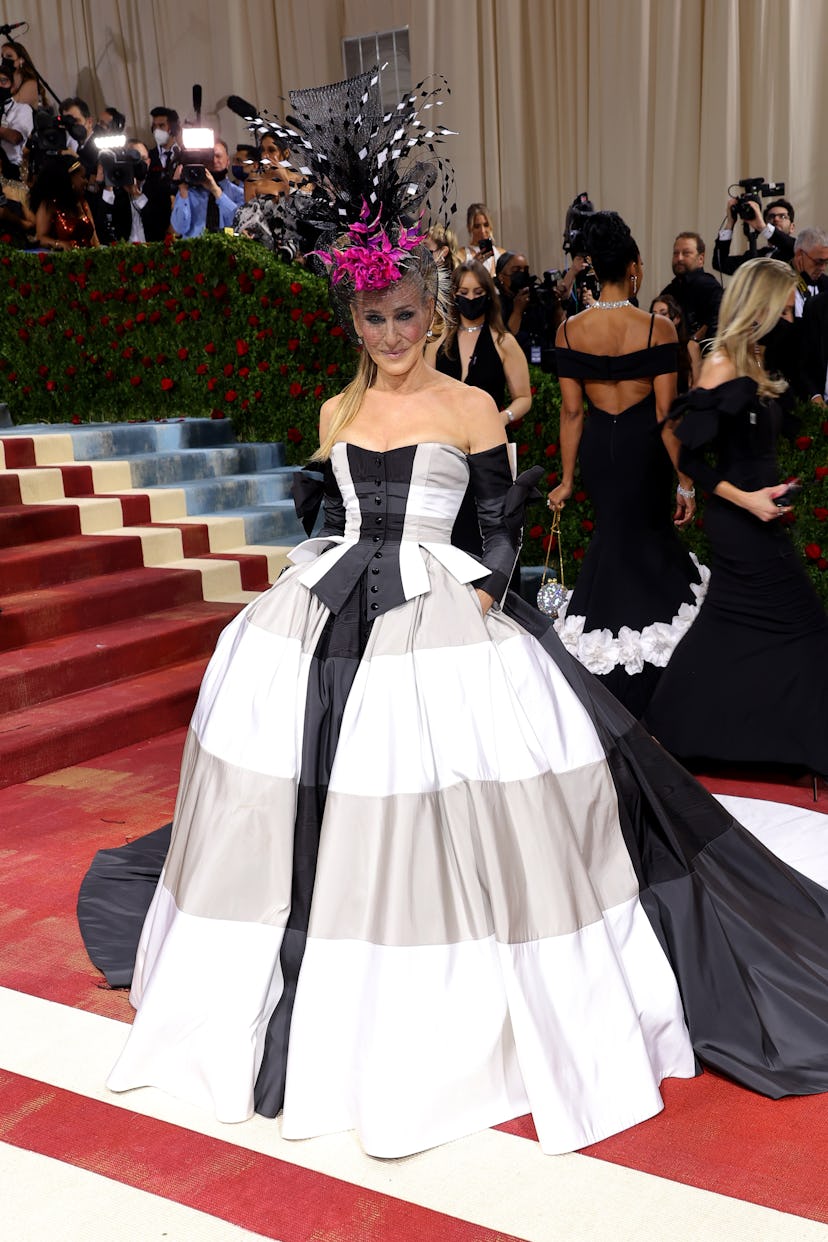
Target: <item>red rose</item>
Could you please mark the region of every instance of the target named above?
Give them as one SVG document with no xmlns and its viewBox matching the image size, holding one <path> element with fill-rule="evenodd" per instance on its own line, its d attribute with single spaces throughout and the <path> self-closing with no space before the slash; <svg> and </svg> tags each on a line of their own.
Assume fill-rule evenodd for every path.
<svg viewBox="0 0 828 1242">
<path fill-rule="evenodd" d="M 820 507 L 816 507 L 812 510 L 814 514 L 820 522 L 825 522 L 828 518 L 828 508 Z"/>
<path fill-rule="evenodd" d="M 290 313 L 290 317 L 295 323 L 302 317 L 302 311 L 300 307 L 296 307 L 291 309 Z"/>
<path fill-rule="evenodd" d="M 246 379 L 250 374 L 250 367 L 240 367 L 238 373 L 241 378 Z"/>
<path fill-rule="evenodd" d="M 265 274 L 263 269 L 257 267 L 252 270 L 251 275 L 254 280 L 259 281 L 263 278 Z"/>
<path fill-rule="evenodd" d="M 290 396 L 296 398 L 302 395 L 303 389 L 302 384 L 296 381 L 294 381 L 290 386 L 289 390 Z"/>
<path fill-rule="evenodd" d="M 175 382 L 172 378 L 164 377 L 161 381 L 161 387 L 162 391 L 167 392 L 172 390 L 175 386 Z"/>
<path fill-rule="evenodd" d="M 191 256 L 191 253 L 189 249 L 183 249 L 180 254 L 180 258 L 185 262 L 189 260 Z"/>
<path fill-rule="evenodd" d="M 320 383 L 314 388 L 313 395 L 316 399 L 317 398 L 321 397 L 323 393 L 323 387 Z"/>
<path fill-rule="evenodd" d="M 45 377 L 48 373 L 49 367 L 45 364 L 41 364 L 38 368 L 38 373 L 41 377 Z"/>
<path fill-rule="evenodd" d="M 262 390 L 257 390 L 254 391 L 253 397 L 255 401 L 261 401 L 263 394 Z"/>
<path fill-rule="evenodd" d="M 548 484 L 555 486 L 559 481 L 559 476 L 557 472 L 551 472 L 547 474 L 547 480 Z"/>
<path fill-rule="evenodd" d="M 338 374 L 338 364 L 332 363 L 327 365 L 326 371 L 326 375 L 331 376 Z"/>
<path fill-rule="evenodd" d="M 222 410 L 214 407 L 211 411 L 210 417 L 215 420 L 219 420 L 224 419 L 225 416 Z"/>
<path fill-rule="evenodd" d="M 175 322 L 178 324 L 182 323 L 183 321 L 187 319 L 187 313 L 184 311 L 179 311 L 175 317 Z"/>
<path fill-rule="evenodd" d="M 315 313 L 311 312 L 306 312 L 303 316 L 303 322 L 306 327 L 311 327 L 315 321 Z"/>
<path fill-rule="evenodd" d="M 18 305 L 12 303 L 7 306 L 7 312 L 11 315 L 17 315 L 19 311 Z"/>
<path fill-rule="evenodd" d="M 238 395 L 235 389 L 229 389 L 225 394 L 225 402 L 232 403 L 236 401 Z"/>
<path fill-rule="evenodd" d="M 139 262 L 132 266 L 132 272 L 137 275 L 143 275 L 145 269 L 143 263 Z"/>
<path fill-rule="evenodd" d="M 237 356 L 242 357 L 248 354 L 249 350 L 248 343 L 242 339 L 236 340 L 236 350 Z"/>
<path fill-rule="evenodd" d="M 287 345 L 289 352 L 295 352 L 298 348 L 300 343 L 297 338 L 292 338 L 288 340 Z"/>
<path fill-rule="evenodd" d="M 815 476 L 820 479 L 824 479 L 828 474 L 828 466 L 819 466 L 815 468 Z"/>
<path fill-rule="evenodd" d="M 270 305 L 270 300 L 266 295 L 262 295 L 259 300 L 261 306 L 265 308 Z"/>
<path fill-rule="evenodd" d="M 303 433 L 298 428 L 290 427 L 287 431 L 287 437 L 292 443 L 297 444 L 303 440 Z"/>
<path fill-rule="evenodd" d="M 215 377 L 211 377 L 208 381 L 207 385 L 208 391 L 213 392 L 218 382 Z"/>
<path fill-rule="evenodd" d="M 823 422 L 821 426 L 822 434 L 828 436 L 828 421 Z"/>
<path fill-rule="evenodd" d="M 198 321 L 201 317 L 201 312 L 198 308 L 194 308 L 194 309 L 190 311 L 190 319 L 193 321 Z"/>
<path fill-rule="evenodd" d="M 230 377 L 234 372 L 234 366 L 232 363 L 224 364 L 223 373 L 226 377 Z"/>
<path fill-rule="evenodd" d="M 575 560 L 579 561 L 583 558 L 585 554 L 585 550 L 580 547 L 576 547 L 573 551 L 572 555 Z"/>
<path fill-rule="evenodd" d="M 205 352 L 210 355 L 215 354 L 216 350 L 216 345 L 212 342 L 208 342 L 204 349 Z"/>
<path fill-rule="evenodd" d="M 818 561 L 822 556 L 822 550 L 820 545 L 815 543 L 810 543 L 805 546 L 805 554 L 808 559 Z"/>
<path fill-rule="evenodd" d="M 66 367 L 66 372 L 65 372 L 67 376 L 72 377 L 77 373 L 77 369 L 74 365 L 70 365 Z"/>
<path fill-rule="evenodd" d="M 139 312 L 136 316 L 136 323 L 143 323 L 146 319 L 146 312 Z"/>
<path fill-rule="evenodd" d="M 196 367 L 196 374 L 201 375 L 207 374 L 209 369 L 207 365 L 202 363 Z"/>
<path fill-rule="evenodd" d="M 81 421 L 80 416 L 76 415 L 73 415 L 71 422 L 76 425 L 79 425 Z"/>
<path fill-rule="evenodd" d="M 279 368 L 279 372 L 281 376 L 287 376 L 289 369 L 286 364 L 280 364 Z"/>
<path fill-rule="evenodd" d="M 302 285 L 298 281 L 293 281 L 290 286 L 290 291 L 292 295 L 298 295 L 302 290 Z"/>
<path fill-rule="evenodd" d="M 530 528 L 529 533 L 529 537 L 533 539 L 539 538 L 543 535 L 544 531 L 542 526 L 538 525 L 535 525 Z"/>
<path fill-rule="evenodd" d="M 574 498 L 576 502 L 584 502 L 587 498 L 586 494 L 582 489 L 574 493 Z"/>
<path fill-rule="evenodd" d="M 265 372 L 268 371 L 270 367 L 270 363 L 266 360 L 262 359 L 257 365 L 257 369 L 261 372 Z"/>
<path fill-rule="evenodd" d="M 29 332 L 24 328 L 18 329 L 18 336 L 20 340 L 25 342 L 29 340 Z"/>
<path fill-rule="evenodd" d="M 258 316 L 254 314 L 248 315 L 248 325 L 254 327 L 259 325 L 260 321 Z"/>
<path fill-rule="evenodd" d="M 812 438 L 809 436 L 800 436 L 796 438 L 795 443 L 796 447 L 801 450 L 807 450 L 812 446 L 813 442 Z"/>
<path fill-rule="evenodd" d="M 581 523 L 581 527 L 583 531 L 589 532 L 594 529 L 594 523 L 589 519 L 584 519 Z"/>
<path fill-rule="evenodd" d="M 524 456 L 529 453 L 531 447 L 527 444 L 520 444 L 517 449 L 517 456 Z"/>
<path fill-rule="evenodd" d="M 817 563 L 817 567 L 823 572 L 828 567 L 828 559 L 820 558 Z"/>
<path fill-rule="evenodd" d="M 554 443 L 547 446 L 545 450 L 545 455 L 549 457 L 557 455 L 558 451 L 558 446 Z"/>
<path fill-rule="evenodd" d="M 51 380 L 48 380 L 45 385 L 47 391 L 52 392 L 55 390 L 56 386 L 55 381 Z"/>
<path fill-rule="evenodd" d="M 182 347 L 177 350 L 177 355 L 180 360 L 186 360 L 189 355 L 189 351 L 187 347 Z"/>
<path fill-rule="evenodd" d="M 556 550 L 557 546 L 557 537 L 550 533 L 546 535 L 542 541 L 542 547 L 544 551 Z"/>
<path fill-rule="evenodd" d="M 138 375 L 134 375 L 130 377 L 130 384 L 134 387 L 139 386 L 142 382 L 142 377 Z"/>
<path fill-rule="evenodd" d="M 344 334 L 344 329 L 338 325 L 334 325 L 330 330 L 330 335 L 333 337 L 342 337 Z"/>
</svg>

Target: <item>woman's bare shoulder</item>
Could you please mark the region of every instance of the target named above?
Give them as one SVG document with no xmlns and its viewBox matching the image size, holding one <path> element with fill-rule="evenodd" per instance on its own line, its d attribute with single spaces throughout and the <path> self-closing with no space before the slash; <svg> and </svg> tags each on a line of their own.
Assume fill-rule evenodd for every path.
<svg viewBox="0 0 828 1242">
<path fill-rule="evenodd" d="M 737 370 L 730 358 L 723 351 L 719 350 L 707 355 L 703 360 L 697 386 L 701 388 L 714 388 L 737 377 Z"/>
</svg>

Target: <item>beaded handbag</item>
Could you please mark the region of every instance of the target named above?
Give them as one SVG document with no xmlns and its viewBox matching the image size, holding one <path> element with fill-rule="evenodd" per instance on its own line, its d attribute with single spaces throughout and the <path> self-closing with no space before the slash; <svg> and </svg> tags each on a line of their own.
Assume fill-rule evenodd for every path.
<svg viewBox="0 0 828 1242">
<path fill-rule="evenodd" d="M 545 615 L 554 620 L 558 615 L 560 608 L 567 598 L 568 593 L 564 581 L 562 554 L 560 535 L 560 510 L 556 510 L 553 514 L 547 545 L 547 551 L 542 580 L 537 596 L 537 607 Z M 548 579 L 549 565 L 553 542 L 557 545 L 559 561 L 560 580 L 554 576 Z"/>
</svg>

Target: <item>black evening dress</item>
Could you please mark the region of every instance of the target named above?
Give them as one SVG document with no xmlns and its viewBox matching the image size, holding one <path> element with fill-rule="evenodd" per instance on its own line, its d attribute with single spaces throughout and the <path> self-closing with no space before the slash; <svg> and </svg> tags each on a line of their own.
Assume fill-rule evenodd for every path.
<svg viewBox="0 0 828 1242">
<path fill-rule="evenodd" d="M 596 526 L 572 593 L 555 624 L 565 646 L 636 716 L 640 718 L 676 645 L 692 623 L 698 611 L 708 575 L 683 546 L 672 521 L 675 475 L 663 442 L 653 391 L 615 416 L 599 408 L 588 398 L 579 452 L 581 480 L 595 507 Z M 596 355 L 567 348 L 556 349 L 559 376 L 585 381 L 616 382 L 655 376 L 677 370 L 677 345 L 670 343 L 650 346 L 621 356 Z"/>
<path fill-rule="evenodd" d="M 187 738 L 173 829 L 98 855 L 81 891 L 79 914 L 89 952 L 115 982 L 131 982 L 136 1018 L 108 1084 L 115 1091 L 153 1085 L 232 1122 L 282 1111 L 282 1135 L 295 1140 L 354 1128 L 370 1155 L 399 1157 L 532 1111 L 543 1150 L 562 1153 L 597 1141 L 660 1111 L 662 1078 L 694 1075 L 699 1060 L 771 1096 L 828 1090 L 828 890 L 765 850 L 728 809 L 707 794 L 563 647 L 545 617 L 506 589 L 517 551 L 528 478 L 513 483 L 505 446 L 468 456 L 446 443 L 420 443 L 381 452 L 339 442 L 327 470 L 323 533 L 293 550 L 293 566 L 228 624 L 208 667 Z M 456 509 L 471 477 L 483 532 L 484 566 L 449 543 Z M 483 615 L 475 583 L 501 602 Z"/>
<path fill-rule="evenodd" d="M 739 762 L 766 762 L 793 765 L 828 774 L 828 619 L 786 530 L 779 521 L 762 522 L 747 511 L 711 493 L 723 479 L 749 492 L 780 483 L 775 448 L 783 417 L 779 404 L 758 399 L 755 381 L 742 376 L 712 389 L 697 389 L 676 403 L 682 467 L 710 494 L 705 504 L 704 524 L 712 546 L 711 580 L 697 621 L 678 646 L 646 714 L 647 725 L 669 750 L 680 756 Z M 712 450 L 712 465 L 705 457 Z"/>
<path fill-rule="evenodd" d="M 506 379 L 502 360 L 497 350 L 492 332 L 485 323 L 477 335 L 474 350 L 470 358 L 465 384 L 481 389 L 490 395 L 499 409 L 503 408 L 506 390 Z M 452 543 L 474 556 L 480 556 L 482 552 L 482 540 L 473 493 L 469 486 L 459 509 L 452 533 Z M 459 381 L 462 377 L 462 363 L 458 352 L 453 356 L 447 355 L 442 346 L 437 355 L 435 366 L 437 370 Z M 513 586 L 517 587 L 519 580 L 519 567 L 516 567 Z"/>
</svg>

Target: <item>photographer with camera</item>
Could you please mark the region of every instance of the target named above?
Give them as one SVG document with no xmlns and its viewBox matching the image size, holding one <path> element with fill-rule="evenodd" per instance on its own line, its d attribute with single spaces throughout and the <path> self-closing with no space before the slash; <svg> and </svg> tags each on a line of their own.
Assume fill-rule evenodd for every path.
<svg viewBox="0 0 828 1242">
<path fill-rule="evenodd" d="M 30 105 L 16 102 L 13 97 L 14 65 L 10 60 L 1 60 L 0 65 L 0 169 L 4 178 L 13 181 L 19 181 L 24 145 L 30 134 L 33 127 L 33 114 Z"/>
<path fill-rule="evenodd" d="M 149 165 L 149 155 L 145 144 L 136 138 L 129 138 L 122 148 L 102 151 L 100 167 L 103 179 L 99 194 L 89 198 L 98 235 L 103 245 L 122 240 L 141 244 L 147 240 L 143 214 L 148 209 L 149 201 L 144 188 Z"/>
<path fill-rule="evenodd" d="M 745 262 L 752 258 L 761 257 L 775 258 L 789 262 L 793 260 L 795 237 L 793 233 L 794 206 L 785 198 L 776 198 L 762 210 L 759 195 L 764 197 L 785 187 L 782 183 L 771 185 L 758 178 L 738 183 L 745 190 L 741 196 L 729 196 L 727 203 L 726 225 L 719 230 L 714 249 L 712 265 L 715 270 L 730 276 Z M 748 250 L 739 255 L 731 256 L 730 247 L 737 219 L 741 220 L 749 244 Z M 767 244 L 758 246 L 760 240 Z"/>
<path fill-rule="evenodd" d="M 98 151 L 95 143 L 94 124 L 88 104 L 79 97 L 70 97 L 61 101 L 59 121 L 67 130 L 69 137 L 69 149 L 74 149 L 78 159 L 85 169 L 88 178 L 92 178 L 96 172 L 98 164 Z"/>
<path fill-rule="evenodd" d="M 169 231 L 172 200 L 177 188 L 172 181 L 172 175 L 179 153 L 178 139 L 180 132 L 179 114 L 175 109 L 162 105 L 150 110 L 150 122 L 155 146 L 149 150 L 149 166 L 143 189 L 149 201 L 142 214 L 144 229 L 147 241 L 163 241 Z"/>
<path fill-rule="evenodd" d="M 554 367 L 554 340 L 557 329 L 564 317 L 556 287 L 551 278 L 553 273 L 545 274 L 543 282 L 531 273 L 526 255 L 505 251 L 496 262 L 496 282 L 499 290 L 502 316 L 508 330 L 516 338 L 528 361 L 551 371 Z"/>
<path fill-rule="evenodd" d="M 227 145 L 221 139 L 214 141 L 212 153 L 204 150 L 205 163 L 180 163 L 176 167 L 172 177 L 178 191 L 171 212 L 171 226 L 179 237 L 189 238 L 200 236 L 204 232 L 217 232 L 232 226 L 236 211 L 243 201 L 244 191 L 228 180 L 229 158 Z"/>
</svg>

